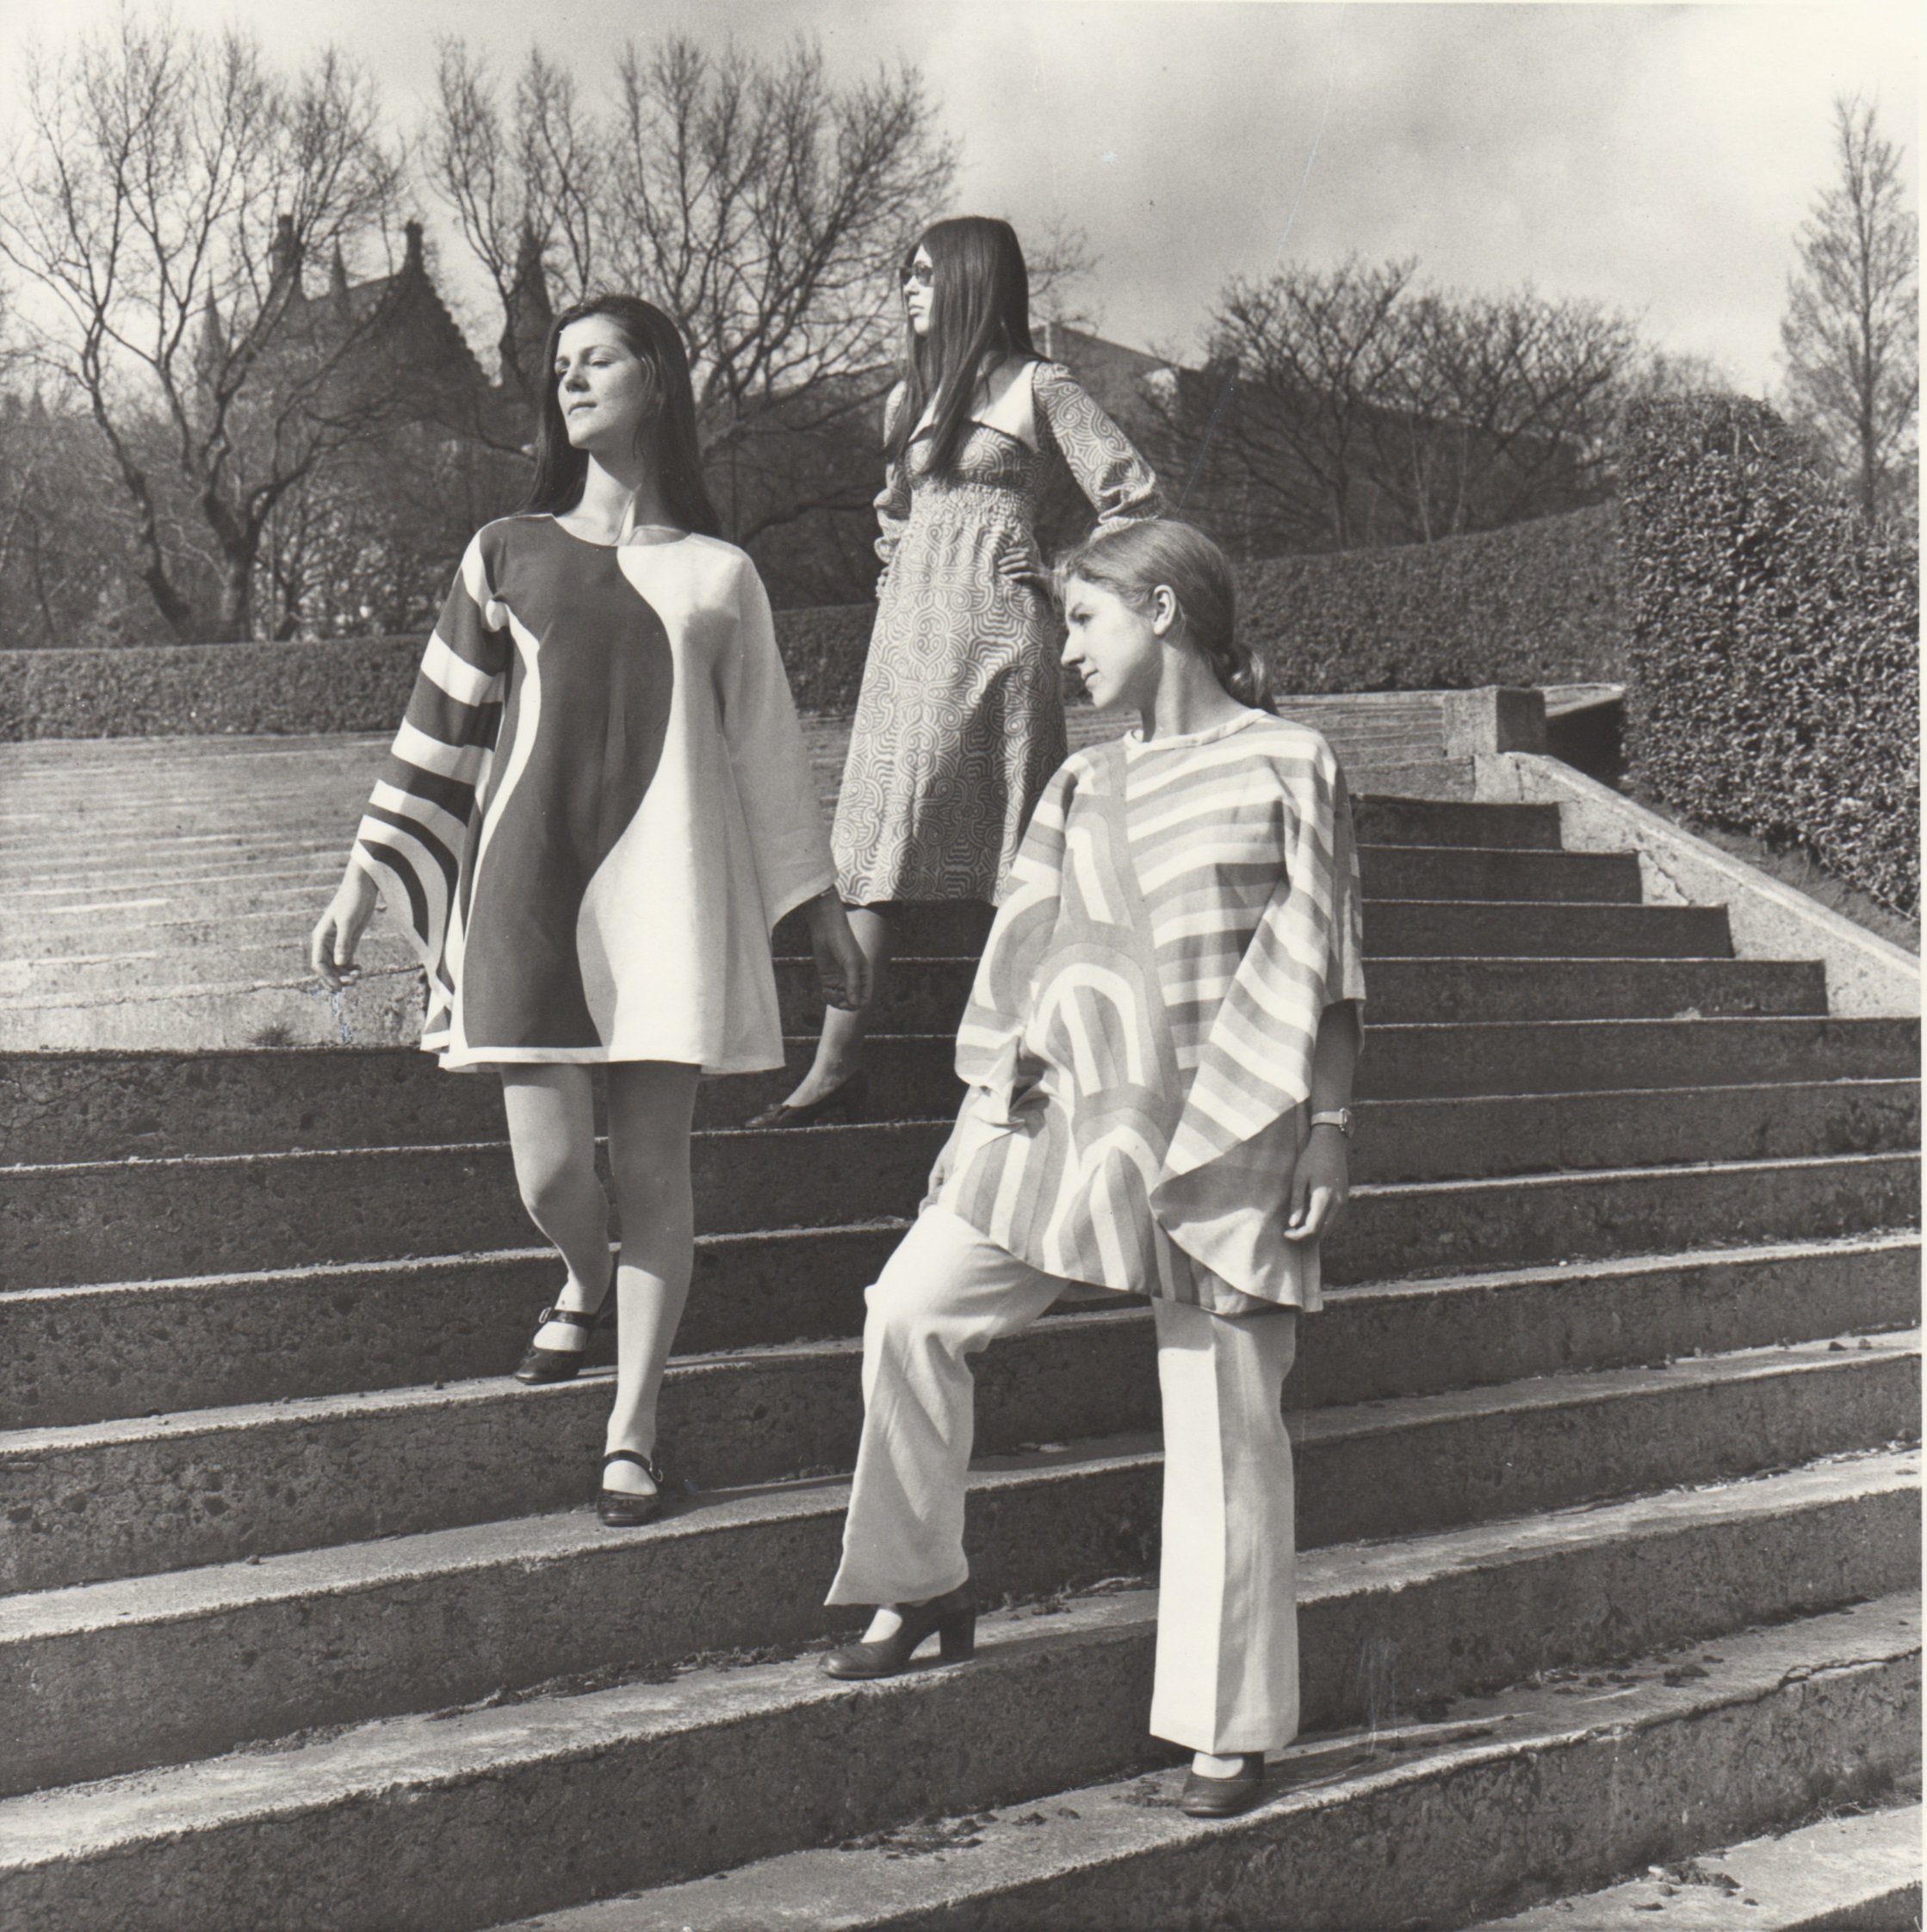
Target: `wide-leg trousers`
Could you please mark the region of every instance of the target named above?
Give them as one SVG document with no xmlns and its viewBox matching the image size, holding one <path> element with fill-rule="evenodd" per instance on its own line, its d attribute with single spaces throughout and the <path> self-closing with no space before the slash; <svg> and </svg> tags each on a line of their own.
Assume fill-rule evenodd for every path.
<svg viewBox="0 0 1927 1932">
<path fill-rule="evenodd" d="M 1295 1354 L 1296 1314 L 1288 1309 L 1234 1319 L 1159 1300 L 1155 1308 L 1165 1445 L 1159 1609 L 1150 1732 L 1189 1749 L 1224 1755 L 1276 1749 L 1296 1735 L 1298 1707 L 1293 1465 L 1281 1411 L 1282 1384 Z M 974 1432 L 974 1379 L 966 1358 L 1033 1322 L 1068 1285 L 999 1248 L 946 1209 L 926 1206 L 868 1293 L 863 1367 L 865 1413 L 840 1569 L 827 1601 L 834 1605 L 917 1602 L 957 1587 L 969 1575 L 963 1540 L 965 1485 Z"/>
</svg>

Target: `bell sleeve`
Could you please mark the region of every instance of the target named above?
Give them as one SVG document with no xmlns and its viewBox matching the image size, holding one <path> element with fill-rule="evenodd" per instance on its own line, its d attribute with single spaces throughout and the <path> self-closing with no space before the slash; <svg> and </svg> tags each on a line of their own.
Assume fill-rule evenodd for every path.
<svg viewBox="0 0 1927 1932">
<path fill-rule="evenodd" d="M 1168 512 L 1154 473 L 1125 433 L 1061 364 L 1043 362 L 1034 373 L 1032 392 L 1038 416 L 1101 523 L 1156 517 Z"/>
<path fill-rule="evenodd" d="M 430 639 L 402 722 L 358 828 L 350 861 L 375 878 L 392 908 L 406 904 L 406 931 L 428 977 L 429 998 L 421 1044 L 432 1051 L 446 1045 L 460 943 L 459 874 L 493 753 L 512 657 L 506 610 L 493 598 L 484 530 L 471 540 Z"/>
<path fill-rule="evenodd" d="M 1286 864 L 1209 1033 L 1152 1197 L 1153 1212 L 1173 1241 L 1215 1276 L 1239 1291 L 1273 1300 L 1297 1263 L 1282 1235 L 1292 1174 L 1306 1136 L 1313 1051 L 1322 1016 L 1329 1005 L 1365 998 L 1360 883 L 1349 802 L 1341 769 L 1323 739 L 1308 733 L 1311 750 L 1283 764 Z"/>
<path fill-rule="evenodd" d="M 745 557 L 739 574 L 735 633 L 718 664 L 718 691 L 722 732 L 753 856 L 766 926 L 771 929 L 790 910 L 834 886 L 835 875 L 812 769 L 777 641 L 766 591 L 753 564 Z"/>
<path fill-rule="evenodd" d="M 894 458 L 888 462 L 884 486 L 874 500 L 880 529 L 874 548 L 883 565 L 885 576 L 908 523 L 911 508 L 911 491 L 903 462 Z M 887 444 L 908 397 L 905 386 L 900 381 L 891 392 L 885 406 L 884 433 Z"/>
<path fill-rule="evenodd" d="M 1058 769 L 1040 796 L 1011 868 L 1001 901 L 982 953 L 957 1037 L 955 1071 L 964 1084 L 985 1090 L 986 1118 L 1006 1123 L 1043 1072 L 1042 1062 L 1023 1050 L 1034 981 L 1056 932 L 1062 907 L 1067 814 L 1077 782 L 1079 760 L 1075 757 Z"/>
</svg>

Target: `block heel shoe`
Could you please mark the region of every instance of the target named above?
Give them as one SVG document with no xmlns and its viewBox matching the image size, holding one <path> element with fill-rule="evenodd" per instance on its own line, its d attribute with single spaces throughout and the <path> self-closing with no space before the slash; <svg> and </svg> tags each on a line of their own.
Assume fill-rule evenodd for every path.
<svg viewBox="0 0 1927 1932">
<path fill-rule="evenodd" d="M 1258 1804 L 1263 1793 L 1265 1756 L 1262 1752 L 1243 1753 L 1241 1771 L 1228 1776 L 1208 1775 L 1193 1770 L 1188 1771 L 1180 1798 L 1180 1809 L 1188 1816 L 1208 1818 L 1226 1817 L 1241 1814 Z"/>
<path fill-rule="evenodd" d="M 933 1632 L 939 1635 L 939 1663 L 951 1663 L 969 1660 L 974 1654 L 976 1607 L 969 1580 L 953 1590 L 925 1601 L 892 1605 L 902 1620 L 898 1631 L 887 1638 L 855 1643 L 829 1652 L 822 1658 L 821 1669 L 834 1678 L 857 1680 L 887 1677 L 913 1668 L 913 1653 Z"/>
</svg>

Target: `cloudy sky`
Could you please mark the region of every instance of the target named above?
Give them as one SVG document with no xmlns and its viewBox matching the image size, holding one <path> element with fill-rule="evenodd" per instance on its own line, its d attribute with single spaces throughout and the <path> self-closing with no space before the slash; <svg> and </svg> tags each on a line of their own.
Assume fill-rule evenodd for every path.
<svg viewBox="0 0 1927 1932">
<path fill-rule="evenodd" d="M 1281 261 L 1413 255 L 1440 285 L 1592 297 L 1635 312 L 1664 347 L 1708 356 L 1755 392 L 1771 385 L 1792 236 L 1826 173 L 1831 100 L 1856 90 L 1874 99 L 1916 183 L 1919 9 L 1870 0 L 1830 4 L 1304 4 L 1293 0 L 465 0 L 458 9 L 418 0 L 175 0 L 175 17 L 195 27 L 239 22 L 290 60 L 331 40 L 368 62 L 400 124 L 418 117 L 431 88 L 436 37 L 453 25 L 511 66 L 534 40 L 593 90 L 624 39 L 678 29 L 757 45 L 813 34 L 842 74 L 903 58 L 920 66 L 964 157 L 956 211 L 1004 214 L 1023 232 L 1058 218 L 1086 231 L 1100 266 L 1083 301 L 1116 339 L 1187 354 L 1196 350 L 1210 297 L 1228 273 L 1260 274 Z M 116 0 L 0 0 L 0 56 L 32 34 L 53 53 L 68 35 L 112 19 Z"/>
</svg>

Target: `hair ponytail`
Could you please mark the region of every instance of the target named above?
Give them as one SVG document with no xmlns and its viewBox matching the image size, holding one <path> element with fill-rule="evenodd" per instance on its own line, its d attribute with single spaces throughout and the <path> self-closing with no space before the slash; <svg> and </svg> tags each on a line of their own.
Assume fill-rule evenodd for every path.
<svg viewBox="0 0 1927 1932">
<path fill-rule="evenodd" d="M 1182 639 L 1205 659 L 1223 688 L 1236 700 L 1253 709 L 1274 712 L 1267 667 L 1236 634 L 1236 591 L 1229 565 L 1218 546 L 1195 527 L 1172 518 L 1156 518 L 1100 528 L 1058 559 L 1054 573 L 1059 597 L 1072 577 L 1110 590 L 1137 610 L 1146 609 L 1158 587 L 1168 588 L 1178 607 Z"/>
</svg>

